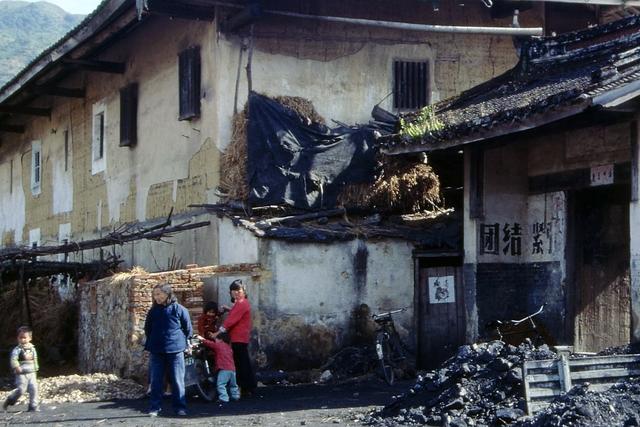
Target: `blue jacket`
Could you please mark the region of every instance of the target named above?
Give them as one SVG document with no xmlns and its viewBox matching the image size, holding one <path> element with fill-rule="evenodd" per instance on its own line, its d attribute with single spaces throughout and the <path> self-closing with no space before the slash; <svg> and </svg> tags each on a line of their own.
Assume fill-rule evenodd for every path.
<svg viewBox="0 0 640 427">
<path fill-rule="evenodd" d="M 145 332 L 146 336 L 145 349 L 152 353 L 176 353 L 184 351 L 187 347 L 187 338 L 192 335 L 192 326 L 189 314 L 185 307 L 175 302 L 166 306 L 162 305 L 154 304 L 148 312 L 145 322 Z"/>
</svg>

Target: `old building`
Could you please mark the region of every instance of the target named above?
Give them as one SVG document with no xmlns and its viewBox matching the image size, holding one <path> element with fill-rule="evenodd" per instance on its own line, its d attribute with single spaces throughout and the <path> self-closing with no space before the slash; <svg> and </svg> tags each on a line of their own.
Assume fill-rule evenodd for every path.
<svg viewBox="0 0 640 427">
<path fill-rule="evenodd" d="M 518 319 L 546 304 L 541 317 L 558 343 L 572 345 L 579 351 L 599 351 L 606 347 L 624 345 L 639 339 L 638 262 L 638 204 L 637 58 L 639 18 L 632 16 L 596 27 L 555 36 L 529 40 L 524 44 L 518 65 L 506 73 L 436 106 L 431 120 L 441 122 L 442 128 L 416 139 L 390 137 L 383 143 L 386 153 L 430 152 L 464 151 L 464 242 L 463 277 L 459 284 L 464 293 L 467 337 L 470 341 L 485 333 L 484 324 L 495 319 Z"/>
<path fill-rule="evenodd" d="M 341 123 L 367 123 L 374 105 L 397 113 L 446 99 L 505 72 L 518 63 L 519 36 L 584 27 L 599 21 L 602 15 L 590 6 L 561 11 L 534 1 L 518 14 L 509 2 L 472 1 L 464 3 L 405 0 L 397 2 L 309 2 L 275 1 L 255 2 L 106 0 L 83 22 L 0 89 L 0 225 L 3 245 L 48 245 L 64 241 L 79 241 L 101 237 L 122 224 L 138 221 L 142 227 L 163 220 L 173 208 L 173 222 L 209 220 L 210 226 L 175 235 L 172 245 L 146 240 L 110 248 L 128 267 L 139 265 L 150 271 L 162 271 L 179 264 L 220 265 L 238 263 L 260 263 L 265 273 L 248 284 L 256 309 L 256 345 L 270 347 L 273 360 L 289 357 L 274 350 L 287 342 L 302 361 L 311 359 L 308 336 L 318 336 L 326 353 L 344 343 L 352 309 L 363 301 L 376 310 L 406 306 L 410 309 L 398 319 L 403 332 L 426 355 L 474 336 L 466 325 L 485 313 L 470 303 L 480 287 L 474 261 L 465 253 L 464 277 L 476 284 L 457 289 L 448 287 L 461 282 L 460 254 L 451 250 L 442 252 L 406 235 L 388 235 L 366 240 L 356 232 L 348 239 L 328 244 L 311 241 L 303 243 L 259 235 L 231 217 L 211 214 L 207 209 L 189 206 L 220 203 L 219 187 L 228 172 L 220 168 L 221 156 L 233 138 L 233 113 L 243 110 L 250 91 L 276 96 L 296 96 L 311 101 L 321 117 Z M 204 280 L 205 297 L 224 301 L 226 281 Z M 450 295 L 444 304 L 430 306 L 425 282 Z M 535 198 L 543 224 L 547 210 L 559 196 Z M 101 257 L 102 251 L 71 254 L 72 261 Z M 549 264 L 540 275 L 556 277 L 559 266 Z M 538 262 L 554 261 L 553 253 L 530 258 Z M 520 221 L 507 215 L 489 221 Z M 476 222 L 465 219 L 466 232 Z M 571 14 L 570 21 L 556 19 Z M 514 184 L 498 178 L 500 185 Z"/>
</svg>

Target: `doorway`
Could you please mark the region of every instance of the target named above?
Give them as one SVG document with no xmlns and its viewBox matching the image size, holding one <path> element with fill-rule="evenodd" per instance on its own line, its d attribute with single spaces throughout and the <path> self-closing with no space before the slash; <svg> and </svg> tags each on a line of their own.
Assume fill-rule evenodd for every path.
<svg viewBox="0 0 640 427">
<path fill-rule="evenodd" d="M 464 343 L 465 337 L 465 318 L 462 277 L 460 259 L 456 257 L 449 258 L 424 258 L 418 259 L 417 295 L 418 351 L 417 364 L 419 368 L 433 368 L 454 354 L 458 347 Z"/>
<path fill-rule="evenodd" d="M 598 352 L 608 347 L 625 345 L 630 342 L 631 330 L 629 230 L 629 188 L 625 186 L 609 186 L 611 187 L 592 188 L 575 192 L 574 218 L 575 224 L 575 277 L 573 294 L 574 330 L 574 350 L 579 351 Z"/>
</svg>

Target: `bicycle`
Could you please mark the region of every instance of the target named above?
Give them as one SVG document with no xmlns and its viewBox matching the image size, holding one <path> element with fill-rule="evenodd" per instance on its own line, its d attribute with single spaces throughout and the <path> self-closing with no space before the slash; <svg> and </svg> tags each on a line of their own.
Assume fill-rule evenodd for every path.
<svg viewBox="0 0 640 427">
<path fill-rule="evenodd" d="M 185 353 L 185 388 L 188 388 L 207 401 L 211 401 L 215 400 L 217 396 L 216 387 L 216 379 L 215 375 L 212 371 L 207 356 L 207 348 L 197 339 L 192 337 L 188 340 L 192 351 Z"/>
<path fill-rule="evenodd" d="M 405 311 L 406 308 L 398 309 L 372 315 L 372 319 L 377 323 L 378 327 L 375 338 L 375 346 L 377 358 L 379 362 L 383 378 L 390 386 L 395 382 L 395 369 L 399 367 L 399 364 L 407 358 L 401 341 L 395 326 L 392 315 Z"/>
<path fill-rule="evenodd" d="M 521 319 L 515 320 L 515 319 L 503 321 L 496 320 L 487 324 L 486 327 L 493 333 L 495 338 L 508 344 L 518 345 L 528 338 L 534 345 L 538 346 L 545 343 L 549 344 L 553 341 L 541 324 L 535 322 L 534 318 L 539 315 L 544 311 L 545 303 L 537 311 Z"/>
</svg>

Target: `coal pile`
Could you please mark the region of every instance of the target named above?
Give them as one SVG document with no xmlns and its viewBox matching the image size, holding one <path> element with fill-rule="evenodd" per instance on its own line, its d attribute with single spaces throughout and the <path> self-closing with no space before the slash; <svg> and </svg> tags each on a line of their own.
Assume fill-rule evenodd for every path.
<svg viewBox="0 0 640 427">
<path fill-rule="evenodd" d="M 419 376 L 417 382 L 408 392 L 396 397 L 394 401 L 378 412 L 370 415 L 366 422 L 376 425 L 421 424 L 456 427 L 469 426 L 487 426 L 511 424 L 525 415 L 525 405 L 522 393 L 522 375 L 521 364 L 526 360 L 555 359 L 556 355 L 545 345 L 536 348 L 528 340 L 516 347 L 500 341 L 493 341 L 488 343 L 466 345 L 459 348 L 456 356 L 449 359 L 438 369 Z"/>
<path fill-rule="evenodd" d="M 575 426 L 580 427 L 587 427 L 640 426 L 640 379 L 632 379 L 615 385 L 605 392 L 594 392 L 589 390 L 588 386 L 575 386 L 567 394 L 557 397 L 552 404 L 533 418 L 523 420 L 513 425 L 519 427 Z"/>
</svg>

